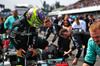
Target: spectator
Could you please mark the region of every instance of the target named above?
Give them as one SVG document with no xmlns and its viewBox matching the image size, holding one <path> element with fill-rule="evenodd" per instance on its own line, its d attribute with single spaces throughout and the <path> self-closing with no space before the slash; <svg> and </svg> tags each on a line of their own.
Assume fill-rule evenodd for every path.
<svg viewBox="0 0 100 66">
<path fill-rule="evenodd" d="M 62 19 L 61 18 L 58 22 L 58 25 L 62 27 L 63 23 Z"/>
<path fill-rule="evenodd" d="M 53 20 L 51 16 L 50 19 L 50 21 L 53 25 Z"/>
<path fill-rule="evenodd" d="M 58 24 L 59 18 L 58 20 L 58 16 L 56 16 L 56 19 L 54 21 L 55 24 Z"/>
<path fill-rule="evenodd" d="M 1 31 L 4 30 L 3 27 L 3 20 L 4 22 L 3 17 L 0 17 L 0 39 L 1 37 L 4 32 Z"/>
<path fill-rule="evenodd" d="M 86 33 L 86 22 L 84 21 L 82 16 L 79 16 L 79 21 L 82 28 L 80 29 L 83 29 Z"/>
<path fill-rule="evenodd" d="M 59 15 L 59 19 L 58 24 L 60 26 L 62 26 L 64 21 L 63 16 Z"/>
<path fill-rule="evenodd" d="M 91 37 L 88 42 L 87 54 L 86 55 L 84 60 L 85 60 L 83 64 L 83 66 L 94 66 L 96 59 L 97 54 L 100 58 L 100 22 L 95 22 L 97 23 L 93 23 L 89 28 L 90 35 Z"/>
<path fill-rule="evenodd" d="M 4 23 L 6 21 L 7 17 L 6 15 L 4 18 Z"/>
<path fill-rule="evenodd" d="M 9 33 L 9 30 L 11 30 L 13 24 L 16 20 L 20 19 L 20 15 L 19 17 L 17 10 L 14 10 L 13 13 L 13 15 L 9 16 L 4 23 L 4 28 L 6 29 L 6 33 Z M 10 44 L 9 48 L 14 48 L 12 44 Z"/>
<path fill-rule="evenodd" d="M 78 16 L 76 19 L 75 17 L 75 20 L 72 25 L 72 28 L 75 29 L 81 29 L 82 27 L 82 26 L 79 21 L 79 20 Z"/>
<path fill-rule="evenodd" d="M 3 60 L 3 47 L 2 36 L 5 32 L 4 25 L 3 17 L 0 17 L 0 62 L 4 61 Z"/>
<path fill-rule="evenodd" d="M 53 24 L 55 19 L 56 19 L 53 15 L 52 17 L 53 21 Z"/>
<path fill-rule="evenodd" d="M 95 20 L 93 16 L 94 15 L 90 15 L 90 19 L 89 17 L 90 21 L 89 26 L 93 23 L 95 22 Z"/>
<path fill-rule="evenodd" d="M 1 17 L 0 28 L 0 33 L 1 35 L 6 32 L 4 28 L 4 21 L 3 17 Z"/>
<path fill-rule="evenodd" d="M 3 18 L 1 16 L 0 18 L 0 62 L 2 62 L 3 58 L 2 54 L 2 50 L 3 46 L 1 36 L 2 36 L 1 32 L 2 34 L 1 29 L 1 23 L 3 22 Z"/>
<path fill-rule="evenodd" d="M 71 31 L 72 28 L 69 22 L 69 20 L 65 20 L 63 25 L 61 26 L 64 28 L 68 30 L 69 31 Z"/>
<path fill-rule="evenodd" d="M 88 24 L 90 21 L 87 14 L 84 14 L 84 20 L 86 23 L 86 31 L 89 31 L 89 27 Z"/>
<path fill-rule="evenodd" d="M 69 14 L 66 14 L 64 18 L 64 20 L 69 20 L 70 25 L 71 24 L 71 20 L 72 21 L 70 17 L 69 18 Z"/>
</svg>

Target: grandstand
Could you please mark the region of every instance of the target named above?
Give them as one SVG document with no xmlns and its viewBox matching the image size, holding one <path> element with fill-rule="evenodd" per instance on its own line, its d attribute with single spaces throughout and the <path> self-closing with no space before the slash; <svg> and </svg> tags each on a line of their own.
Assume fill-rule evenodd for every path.
<svg viewBox="0 0 100 66">
<path fill-rule="evenodd" d="M 66 7 L 61 7 L 63 8 L 54 9 L 51 13 L 50 11 L 48 15 L 51 16 L 49 15 L 53 16 L 58 15 L 59 12 L 65 8 Z"/>
<path fill-rule="evenodd" d="M 67 14 L 76 15 L 81 15 L 85 13 L 90 15 L 90 14 L 94 15 L 95 18 L 99 19 L 100 17 L 100 0 L 79 0 L 79 1 L 66 7 L 61 10 L 55 11 L 50 12 L 49 15 L 50 16 L 63 15 Z"/>
<path fill-rule="evenodd" d="M 67 6 L 64 10 L 68 10 L 80 8 L 88 7 L 98 5 L 100 5 L 100 0 L 79 0 L 79 1 L 71 5 Z"/>
</svg>

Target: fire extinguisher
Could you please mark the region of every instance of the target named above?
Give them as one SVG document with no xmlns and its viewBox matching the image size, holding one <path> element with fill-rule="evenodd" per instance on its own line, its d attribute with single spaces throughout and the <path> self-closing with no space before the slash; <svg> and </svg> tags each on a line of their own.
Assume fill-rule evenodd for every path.
<svg viewBox="0 0 100 66">
<path fill-rule="evenodd" d="M 7 33 L 3 35 L 3 48 L 9 48 L 9 43 L 8 34 Z"/>
<path fill-rule="evenodd" d="M 67 61 L 66 63 L 63 63 L 59 62 L 61 63 L 56 63 L 56 66 L 68 66 L 68 65 Z"/>
<path fill-rule="evenodd" d="M 7 49 L 8 51 L 9 45 L 9 40 L 3 40 L 3 47 L 6 53 Z"/>
<path fill-rule="evenodd" d="M 67 60 L 66 61 L 66 56 L 63 56 L 62 61 L 58 63 L 57 61 L 56 66 L 69 66 Z"/>
</svg>

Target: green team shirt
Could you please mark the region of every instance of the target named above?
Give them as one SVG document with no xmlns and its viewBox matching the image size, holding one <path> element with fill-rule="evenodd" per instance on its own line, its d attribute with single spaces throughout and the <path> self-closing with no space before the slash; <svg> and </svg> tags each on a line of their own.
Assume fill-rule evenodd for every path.
<svg viewBox="0 0 100 66">
<path fill-rule="evenodd" d="M 5 20 L 4 27 L 5 29 L 9 29 L 10 30 L 11 29 L 14 22 L 18 19 L 19 19 L 22 17 L 18 15 L 18 18 L 16 20 L 16 17 L 15 19 L 13 15 L 11 16 L 9 16 L 6 21 Z"/>
<path fill-rule="evenodd" d="M 91 37 L 88 42 L 87 55 L 86 53 L 85 60 L 87 62 L 93 64 L 96 59 L 97 54 L 100 58 L 100 48 L 92 39 Z"/>
<path fill-rule="evenodd" d="M 18 18 L 16 18 L 18 19 L 14 18 L 13 14 L 12 16 L 9 16 L 6 21 L 5 20 L 4 27 L 5 29 L 9 29 L 9 31 L 12 27 L 13 23 L 17 20 L 21 18 L 22 17 L 18 15 Z M 11 41 L 9 44 L 9 48 L 11 48 L 11 49 L 15 47 L 11 44 Z"/>
</svg>

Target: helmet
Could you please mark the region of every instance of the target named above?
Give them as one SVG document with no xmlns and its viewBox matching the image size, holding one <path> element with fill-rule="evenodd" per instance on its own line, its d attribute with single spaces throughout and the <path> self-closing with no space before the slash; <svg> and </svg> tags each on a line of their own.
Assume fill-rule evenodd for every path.
<svg viewBox="0 0 100 66">
<path fill-rule="evenodd" d="M 26 14 L 27 21 L 29 24 L 29 25 L 37 28 L 41 25 L 43 24 L 45 18 L 45 14 L 40 8 L 36 7 L 32 8 L 30 8 Z"/>
</svg>

